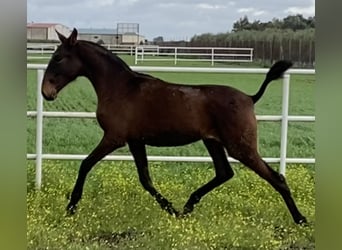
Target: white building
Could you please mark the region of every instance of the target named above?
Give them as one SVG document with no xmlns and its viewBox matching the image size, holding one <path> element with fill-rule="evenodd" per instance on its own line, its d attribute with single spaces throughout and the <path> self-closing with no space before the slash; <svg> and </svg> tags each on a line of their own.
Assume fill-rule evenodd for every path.
<svg viewBox="0 0 342 250">
<path fill-rule="evenodd" d="M 78 31 L 78 35 L 79 39 L 91 41 L 99 43 L 109 44 L 130 45 L 144 44 L 145 42 L 145 37 L 135 33 L 120 33 L 115 29 L 110 29 L 88 28 L 79 28 Z"/>
<path fill-rule="evenodd" d="M 34 41 L 59 41 L 57 34 L 55 31 L 56 30 L 67 37 L 70 35 L 71 31 L 68 27 L 61 24 L 55 23 L 27 23 L 27 40 Z"/>
<path fill-rule="evenodd" d="M 77 28 L 78 32 L 78 39 L 82 40 L 86 40 L 100 43 L 109 44 L 132 45 L 145 44 L 145 38 L 137 33 L 131 32 L 120 33 L 115 29 Z M 55 23 L 27 23 L 27 40 L 30 42 L 58 42 L 59 40 L 57 34 L 55 30 L 67 37 L 69 36 L 72 30 L 68 27 L 61 24 Z"/>
</svg>

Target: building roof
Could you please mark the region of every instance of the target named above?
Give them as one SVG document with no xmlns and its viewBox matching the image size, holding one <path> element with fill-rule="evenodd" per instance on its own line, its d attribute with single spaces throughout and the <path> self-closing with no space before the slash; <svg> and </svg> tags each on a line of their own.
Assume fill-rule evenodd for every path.
<svg viewBox="0 0 342 250">
<path fill-rule="evenodd" d="M 60 24 L 56 23 L 27 23 L 27 28 L 48 28 L 53 27 Z"/>
<path fill-rule="evenodd" d="M 117 34 L 117 29 L 108 29 L 102 28 L 104 29 L 94 28 L 79 28 L 78 31 L 79 34 L 85 34 L 102 35 L 113 35 Z"/>
</svg>

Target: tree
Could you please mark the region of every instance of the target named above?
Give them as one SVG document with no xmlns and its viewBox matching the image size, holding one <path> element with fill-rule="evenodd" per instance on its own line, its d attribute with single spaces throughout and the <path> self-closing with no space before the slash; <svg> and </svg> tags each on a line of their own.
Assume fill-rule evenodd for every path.
<svg viewBox="0 0 342 250">
<path fill-rule="evenodd" d="M 241 18 L 233 24 L 233 32 L 235 32 L 245 30 L 249 30 L 251 29 L 251 25 L 249 21 L 247 16 L 246 15 L 242 18 Z"/>
<path fill-rule="evenodd" d="M 298 30 L 306 29 L 308 27 L 307 22 L 307 20 L 300 14 L 295 15 L 289 16 L 283 19 L 283 29 L 291 29 L 295 31 Z"/>
<path fill-rule="evenodd" d="M 271 24 L 273 26 L 268 28 L 272 28 L 281 29 L 282 27 L 283 21 L 280 20 L 276 18 L 273 18 Z"/>
<path fill-rule="evenodd" d="M 306 19 L 307 26 L 311 28 L 315 28 L 315 16 L 311 17 L 308 17 L 307 21 Z"/>
<path fill-rule="evenodd" d="M 303 15 L 297 14 L 299 15 L 290 15 L 286 17 L 282 20 L 276 19 L 278 18 L 273 18 L 272 21 L 264 22 L 260 22 L 260 20 L 256 20 L 251 23 L 246 15 L 245 16 L 241 18 L 233 24 L 233 32 L 237 32 L 245 30 L 251 30 L 262 31 L 266 29 L 288 29 L 296 31 L 297 30 L 301 30 L 309 28 L 315 28 L 315 17 L 310 17 L 307 19 L 302 16 Z"/>
</svg>

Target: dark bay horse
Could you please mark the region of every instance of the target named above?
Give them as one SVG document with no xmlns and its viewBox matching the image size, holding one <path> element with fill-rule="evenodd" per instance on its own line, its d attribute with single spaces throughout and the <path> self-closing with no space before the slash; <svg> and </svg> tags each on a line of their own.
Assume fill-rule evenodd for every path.
<svg viewBox="0 0 342 250">
<path fill-rule="evenodd" d="M 244 164 L 272 185 L 275 190 L 279 192 L 286 204 L 295 222 L 299 224 L 305 223 L 306 219 L 298 210 L 284 177 L 265 163 L 260 156 L 257 150 L 257 123 L 254 111 L 254 105 L 261 97 L 270 82 L 281 77 L 286 70 L 293 65 L 288 61 L 278 61 L 270 69 L 258 92 L 251 96 L 231 87 L 210 85 L 193 86 L 169 83 L 151 76 L 134 71 L 118 57 L 99 45 L 88 41 L 77 40 L 77 31 L 75 28 L 67 39 L 57 31 L 61 44 L 52 56 L 45 73 L 42 84 L 42 94 L 46 100 L 54 100 L 61 89 L 80 76 L 85 76 L 90 80 L 97 94 L 98 104 L 96 113 L 98 122 L 104 133 L 103 138 L 95 149 L 82 161 L 74 188 L 71 195 L 67 210 L 71 215 L 75 212 L 77 204 L 81 198 L 86 177 L 88 173 L 96 163 L 108 154 L 127 144 L 134 158 L 141 184 L 170 215 L 183 216 L 193 211 L 195 205 L 206 194 L 226 181 L 233 177 L 234 173 L 227 159 L 226 152 L 232 157 Z M 183 212 L 178 212 L 167 199 L 162 196 L 153 186 L 149 173 L 145 145 L 158 146 L 177 146 L 191 143 L 202 140 L 212 158 L 215 171 L 215 177 L 207 183 L 192 193 L 185 205 Z"/>
</svg>

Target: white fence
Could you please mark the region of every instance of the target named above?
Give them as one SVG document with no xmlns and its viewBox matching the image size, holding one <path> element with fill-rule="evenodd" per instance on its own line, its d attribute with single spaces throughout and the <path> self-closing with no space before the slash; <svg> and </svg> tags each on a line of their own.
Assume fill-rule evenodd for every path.
<svg viewBox="0 0 342 250">
<path fill-rule="evenodd" d="M 240 48 L 218 47 L 175 47 L 153 46 L 137 46 L 135 50 L 135 64 L 138 64 L 139 61 L 174 61 L 175 66 L 180 61 L 204 61 L 211 62 L 212 67 L 215 62 L 253 62 L 253 48 Z"/>
<path fill-rule="evenodd" d="M 120 45 L 106 44 L 101 45 L 106 48 L 112 52 L 116 54 L 125 54 L 133 56 L 135 52 L 136 46 L 134 45 Z"/>
<path fill-rule="evenodd" d="M 102 46 L 114 53 L 119 54 L 135 55 L 135 65 L 140 61 L 173 61 L 175 65 L 181 61 L 205 61 L 210 62 L 212 66 L 217 62 L 253 62 L 253 48 L 240 48 L 218 47 L 168 47 L 152 45 L 137 46 L 133 45 L 101 44 Z M 57 43 L 27 43 L 27 49 L 28 59 L 48 59 L 48 57 L 44 57 L 44 55 L 49 56 L 56 50 L 59 44 Z M 41 55 L 40 57 L 36 55 Z"/>
<path fill-rule="evenodd" d="M 43 55 L 48 55 L 50 56 L 57 48 L 59 44 L 60 43 L 27 43 L 27 54 L 30 55 L 38 55 L 36 54 Z M 134 45 L 126 45 L 106 44 L 102 44 L 102 46 L 114 53 L 119 54 L 127 54 L 133 56 L 135 52 L 136 46 Z M 40 57 L 32 56 L 28 58 L 31 59 L 36 59 Z"/>
<path fill-rule="evenodd" d="M 27 43 L 27 54 L 42 54 L 40 55 L 47 54 L 51 54 L 58 48 L 56 47 L 60 44 L 54 43 Z"/>
<path fill-rule="evenodd" d="M 27 159 L 32 160 L 36 160 L 36 185 L 39 189 L 41 185 L 42 159 L 49 159 L 82 160 L 88 155 L 56 154 L 42 154 L 43 122 L 43 117 L 62 117 L 95 118 L 95 112 L 49 112 L 43 111 L 43 99 L 41 93 L 41 83 L 46 65 L 36 64 L 28 64 L 27 69 L 35 69 L 38 71 L 37 78 L 37 111 L 27 111 L 27 116 L 36 117 L 36 153 L 31 153 L 27 154 Z M 262 158 L 269 163 L 280 163 L 280 173 L 285 174 L 286 163 L 306 163 L 311 164 L 315 163 L 315 158 L 287 158 L 287 141 L 288 123 L 297 121 L 306 122 L 315 122 L 315 116 L 288 116 L 290 79 L 290 74 L 315 74 L 315 70 L 303 69 L 291 69 L 286 72 L 283 79 L 282 115 L 257 115 L 257 120 L 264 121 L 281 121 L 281 139 L 280 154 L 279 158 Z M 268 69 L 254 69 L 232 68 L 198 68 L 176 67 L 141 67 L 133 66 L 131 69 L 142 72 L 208 72 L 223 73 L 267 73 Z M 211 162 L 211 157 L 177 156 L 148 156 L 148 161 L 168 161 L 191 162 Z M 126 155 L 108 155 L 103 160 L 133 160 L 132 156 Z M 238 162 L 234 159 L 229 157 L 230 162 Z"/>
</svg>

